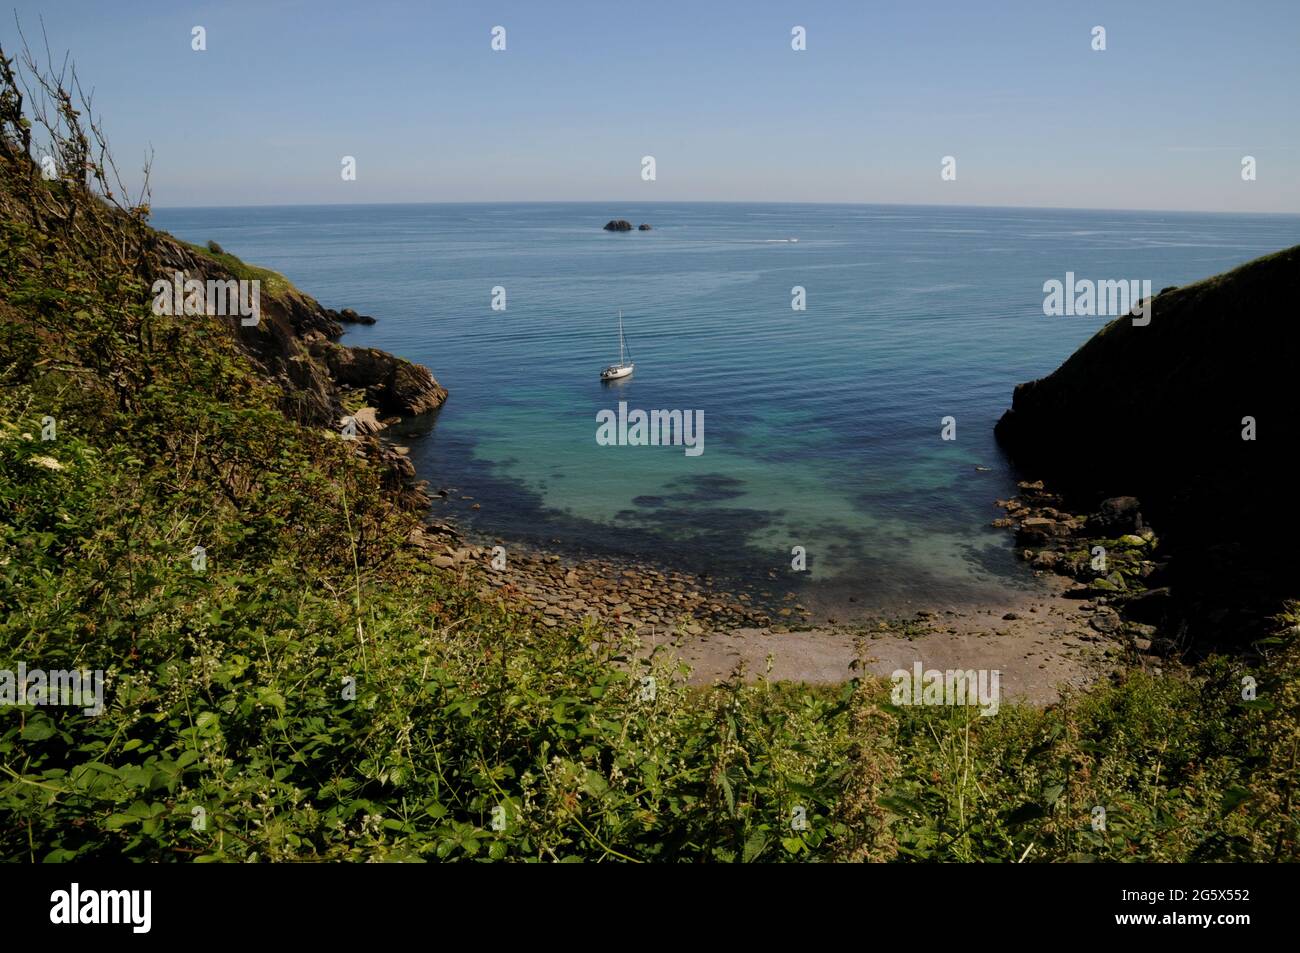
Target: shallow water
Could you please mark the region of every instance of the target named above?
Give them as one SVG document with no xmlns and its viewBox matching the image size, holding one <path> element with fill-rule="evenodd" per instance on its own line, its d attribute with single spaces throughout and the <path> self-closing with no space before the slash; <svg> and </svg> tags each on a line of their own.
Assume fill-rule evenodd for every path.
<svg viewBox="0 0 1300 953">
<path fill-rule="evenodd" d="M 381 347 L 428 366 L 451 394 L 447 404 L 411 443 L 412 459 L 432 487 L 456 488 L 443 514 L 488 535 L 590 551 L 655 557 L 714 574 L 810 583 L 825 595 L 854 593 L 860 605 L 976 600 L 993 589 L 1027 582 L 1006 532 L 990 529 L 995 499 L 1014 493 L 1015 478 L 991 434 L 1017 383 L 1049 373 L 1107 319 L 1043 315 L 1043 283 L 1054 278 L 1149 279 L 1154 290 L 1198 279 L 1300 241 L 1300 217 L 889 206 L 568 203 L 560 204 L 272 207 L 156 210 L 155 224 L 193 242 L 215 240 L 243 259 L 279 270 L 326 305 L 375 315 L 376 326 L 349 328 L 344 343 Z M 690 457 L 679 447 L 596 445 L 596 415 L 623 400 L 632 408 L 704 411 L 704 453 Z M 621 308 L 637 370 L 630 380 L 602 385 L 597 372 L 618 356 L 616 311 Z M 606 233 L 600 227 L 613 216 L 654 225 L 650 232 Z M 806 547 L 808 574 L 790 574 L 793 546 Z M 956 417 L 956 441 L 940 439 L 943 417 Z M 795 285 L 806 288 L 807 311 L 790 308 Z M 490 309 L 495 285 L 506 290 L 506 311 Z"/>
</svg>

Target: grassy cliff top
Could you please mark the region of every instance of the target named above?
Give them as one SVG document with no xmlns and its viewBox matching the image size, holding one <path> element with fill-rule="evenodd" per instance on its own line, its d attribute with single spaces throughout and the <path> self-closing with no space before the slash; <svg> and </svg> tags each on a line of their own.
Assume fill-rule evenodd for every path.
<svg viewBox="0 0 1300 953">
<path fill-rule="evenodd" d="M 303 294 L 285 276 L 272 270 L 248 264 L 229 252 L 214 252 L 206 247 L 175 239 L 178 243 L 192 252 L 216 263 L 232 274 L 235 278 L 243 280 L 260 280 L 263 293 L 277 296 L 289 294 Z"/>
</svg>

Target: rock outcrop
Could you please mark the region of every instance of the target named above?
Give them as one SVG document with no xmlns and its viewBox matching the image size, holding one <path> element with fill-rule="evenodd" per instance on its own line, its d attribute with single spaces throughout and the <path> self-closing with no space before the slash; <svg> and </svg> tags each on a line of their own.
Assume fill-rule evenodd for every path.
<svg viewBox="0 0 1300 953">
<path fill-rule="evenodd" d="M 376 319 L 369 315 L 364 315 L 360 314 L 351 308 L 344 308 L 337 312 L 330 312 L 336 320 L 345 323 L 353 323 L 367 325 L 372 325 L 376 323 Z"/>
<path fill-rule="evenodd" d="M 244 326 L 238 316 L 215 316 L 210 319 L 226 323 L 239 346 L 266 378 L 281 388 L 280 410 L 303 424 L 338 431 L 342 419 L 353 415 L 358 420 L 358 448 L 383 469 L 385 483 L 399 501 L 414 508 L 428 504 L 409 460 L 371 435 L 383 425 L 378 416 L 410 416 L 436 410 L 448 395 L 426 368 L 374 348 L 345 346 L 337 342 L 342 334 L 341 320 L 363 319 L 360 315 L 329 310 L 276 275 L 272 288 L 263 283 L 260 298 L 260 319 L 256 325 Z M 223 280 L 238 279 L 225 262 L 158 232 L 154 254 L 160 275 L 181 271 L 187 278 Z M 361 389 L 374 410 L 351 415 L 343 406 L 348 391 Z"/>
<path fill-rule="evenodd" d="M 633 224 L 626 220 L 619 219 L 610 221 L 604 226 L 604 230 L 609 231 L 627 232 L 633 230 Z"/>
<path fill-rule="evenodd" d="M 1109 536 L 1141 532 L 1149 521 L 1170 557 L 1169 588 L 1185 622 L 1203 643 L 1221 644 L 1244 641 L 1283 600 L 1300 596 L 1300 568 L 1294 536 L 1300 527 L 1291 462 L 1300 434 L 1291 379 L 1300 356 L 1300 329 L 1294 305 L 1300 298 L 1300 246 L 1250 262 L 1230 272 L 1191 285 L 1163 290 L 1154 300 L 1149 324 L 1137 327 L 1128 316 L 1111 321 L 1051 375 L 1016 387 L 1011 407 L 996 426 L 997 438 L 1017 465 L 1063 493 L 1077 511 L 1093 512 L 1097 530 Z"/>
<path fill-rule="evenodd" d="M 243 326 L 236 317 L 221 318 L 236 332 L 239 343 L 269 377 L 286 385 L 284 409 L 307 424 L 333 426 L 341 411 L 339 387 L 364 388 L 370 399 L 383 414 L 412 415 L 434 410 L 446 399 L 446 392 L 427 369 L 373 348 L 353 348 L 337 343 L 342 334 L 341 321 L 363 318 L 350 309 L 340 312 L 329 309 L 287 283 L 272 290 L 263 285 L 261 295 L 261 319 L 256 326 Z M 237 277 L 224 264 L 162 234 L 157 251 L 161 274 L 175 269 L 192 278 L 226 280 Z"/>
<path fill-rule="evenodd" d="M 364 388 L 368 399 L 381 413 L 407 416 L 421 414 L 438 408 L 446 398 L 446 392 L 427 369 L 378 349 L 361 347 L 346 347 L 329 341 L 317 340 L 310 347 L 311 352 L 323 361 L 336 381 L 346 386 Z"/>
</svg>

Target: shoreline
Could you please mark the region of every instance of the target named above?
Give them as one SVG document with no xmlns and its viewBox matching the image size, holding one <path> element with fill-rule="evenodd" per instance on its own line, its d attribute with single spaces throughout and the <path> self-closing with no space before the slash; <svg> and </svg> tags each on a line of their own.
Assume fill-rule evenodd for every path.
<svg viewBox="0 0 1300 953">
<path fill-rule="evenodd" d="M 646 655 L 661 651 L 690 666 L 689 684 L 706 686 L 742 669 L 746 678 L 821 684 L 845 683 L 861 674 L 860 660 L 871 674 L 886 676 L 919 662 L 927 668 L 996 670 L 1001 673 L 1003 698 L 1041 706 L 1057 702 L 1064 690 L 1083 689 L 1113 674 L 1131 657 L 1131 646 L 1118 626 L 1110 624 L 1105 597 L 1086 599 L 1080 584 L 1028 562 L 1026 587 L 1005 586 L 988 599 L 956 603 L 942 599 L 904 611 L 862 603 L 826 621 L 825 607 L 806 589 L 766 599 L 707 574 L 680 570 L 645 558 L 584 556 L 554 548 L 475 534 L 430 511 L 411 543 L 428 552 L 434 567 L 455 573 L 486 598 L 502 598 L 533 612 L 545 627 L 586 623 L 636 634 Z M 1020 507 L 1021 517 L 1032 511 L 1027 504 Z"/>
</svg>

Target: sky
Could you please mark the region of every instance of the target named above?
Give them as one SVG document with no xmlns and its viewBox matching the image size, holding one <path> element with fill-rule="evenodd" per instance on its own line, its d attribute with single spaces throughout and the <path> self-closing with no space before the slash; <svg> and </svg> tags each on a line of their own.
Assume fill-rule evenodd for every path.
<svg viewBox="0 0 1300 953">
<path fill-rule="evenodd" d="M 104 123 L 120 165 L 134 170 L 153 149 L 152 199 L 155 207 L 450 201 L 757 201 L 937 204 L 1300 213 L 1300 1 L 1145 0 L 1141 2 L 777 0 L 438 2 L 434 0 L 236 0 L 196 3 L 179 0 L 18 0 L 13 9 L 29 40 L 39 46 L 42 21 L 55 56 L 70 53 Z M 18 42 L 13 15 L 0 19 L 0 40 L 11 57 Z M 505 27 L 505 51 L 492 50 L 493 27 Z M 1255 157 L 1256 179 L 1242 181 L 1244 156 Z M 343 156 L 355 157 L 356 180 L 342 178 Z M 806 30 L 806 50 L 791 49 L 795 26 Z M 1106 50 L 1093 50 L 1095 26 L 1105 27 Z M 644 156 L 655 157 L 655 179 L 642 178 Z M 192 49 L 195 26 L 206 32 L 206 50 Z M 942 178 L 944 156 L 955 158 L 955 178 Z"/>
</svg>

